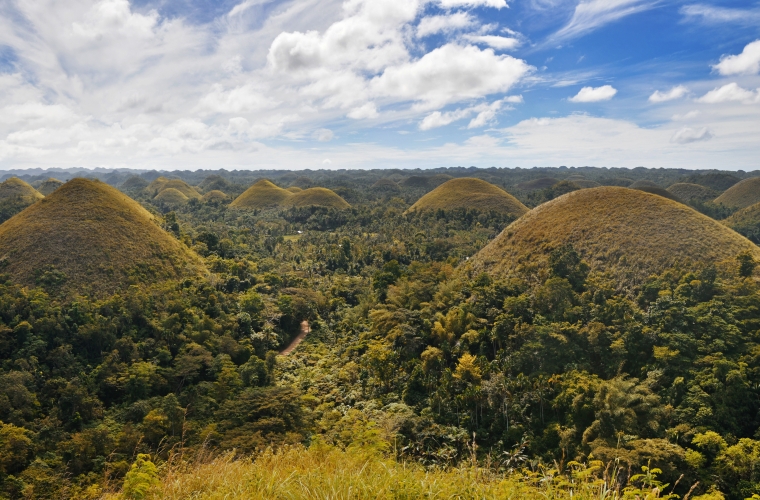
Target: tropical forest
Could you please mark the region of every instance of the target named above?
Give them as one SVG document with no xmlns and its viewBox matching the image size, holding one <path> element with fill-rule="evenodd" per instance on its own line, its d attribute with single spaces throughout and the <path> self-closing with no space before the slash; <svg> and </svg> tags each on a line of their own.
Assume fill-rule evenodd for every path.
<svg viewBox="0 0 760 500">
<path fill-rule="evenodd" d="M 458 168 L 423 170 L 23 170 L 2 172 L 0 187 L 0 499 L 418 499 L 748 499 L 760 496 L 760 172 L 637 168 Z"/>
</svg>

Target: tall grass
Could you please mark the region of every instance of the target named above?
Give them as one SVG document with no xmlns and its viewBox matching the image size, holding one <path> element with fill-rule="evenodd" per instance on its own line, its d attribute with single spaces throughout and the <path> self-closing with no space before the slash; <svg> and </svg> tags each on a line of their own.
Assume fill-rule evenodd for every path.
<svg viewBox="0 0 760 500">
<path fill-rule="evenodd" d="M 192 461 L 172 461 L 158 468 L 159 482 L 145 474 L 147 487 L 135 487 L 134 476 L 126 478 L 129 488 L 106 496 L 107 499 L 242 499 L 334 500 L 353 499 L 579 499 L 638 499 L 673 498 L 668 492 L 673 489 L 656 481 L 656 470 L 647 470 L 631 478 L 630 485 L 624 488 L 619 485 L 622 476 L 615 467 L 604 468 L 599 462 L 588 466 L 571 462 L 562 475 L 554 468 L 501 474 L 488 467 L 473 465 L 448 469 L 427 469 L 415 463 L 400 463 L 367 450 L 356 448 L 344 450 L 318 442 L 310 447 L 296 446 L 282 448 L 277 452 L 268 450 L 254 458 L 236 459 L 233 453 L 215 457 L 201 456 Z"/>
</svg>

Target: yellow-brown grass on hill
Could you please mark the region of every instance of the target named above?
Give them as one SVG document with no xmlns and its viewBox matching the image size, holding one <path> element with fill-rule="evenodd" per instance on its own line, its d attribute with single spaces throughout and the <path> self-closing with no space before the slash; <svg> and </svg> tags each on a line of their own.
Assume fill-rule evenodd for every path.
<svg viewBox="0 0 760 500">
<path fill-rule="evenodd" d="M 261 179 L 255 183 L 231 203 L 231 207 L 243 209 L 260 209 L 277 207 L 282 205 L 293 194 L 279 187 L 267 179 Z"/>
<path fill-rule="evenodd" d="M 63 181 L 53 178 L 48 178 L 40 183 L 36 188 L 38 192 L 45 196 L 50 194 L 64 184 Z"/>
<path fill-rule="evenodd" d="M 431 210 L 449 210 L 462 208 L 479 210 L 485 212 L 493 211 L 518 217 L 527 212 L 528 208 L 507 192 L 496 186 L 480 179 L 472 178 L 457 178 L 446 182 L 421 198 L 407 210 L 407 213 L 421 212 Z"/>
<path fill-rule="evenodd" d="M 212 190 L 203 195 L 202 200 L 205 203 L 212 203 L 216 204 L 223 203 L 229 201 L 230 197 L 222 191 L 218 190 Z"/>
<path fill-rule="evenodd" d="M 707 187 L 698 184 L 688 183 L 676 183 L 667 188 L 666 190 L 678 198 L 685 201 L 696 200 L 702 202 L 712 201 L 718 194 L 717 192 Z"/>
<path fill-rule="evenodd" d="M 126 479 L 124 489 L 118 494 L 105 494 L 104 500 L 135 498 L 153 499 L 242 500 L 315 500 L 319 499 L 352 500 L 443 499 L 471 500 L 496 499 L 558 500 L 572 498 L 579 500 L 635 498 L 660 498 L 660 491 L 655 484 L 631 486 L 625 497 L 618 479 L 625 485 L 623 472 L 614 467 L 605 468 L 601 461 L 590 466 L 578 464 L 567 468 L 562 474 L 552 469 L 540 469 L 541 473 L 517 472 L 502 474 L 473 464 L 444 469 L 426 468 L 415 462 L 402 463 L 375 453 L 352 447 L 345 450 L 315 442 L 309 449 L 299 445 L 284 448 L 276 452 L 269 449 L 254 457 L 237 459 L 231 454 L 212 459 L 161 467 L 158 478 L 153 467 L 138 468 Z"/>
<path fill-rule="evenodd" d="M 284 203 L 288 206 L 298 207 L 315 206 L 340 209 L 350 208 L 350 205 L 341 197 L 333 191 L 329 189 L 320 187 L 314 187 L 292 194 L 288 200 Z"/>
<path fill-rule="evenodd" d="M 74 178 L 49 196 L 0 225 L 0 259 L 3 269 L 15 282 L 26 285 L 55 282 L 61 291 L 68 293 L 91 293 L 98 296 L 124 289 L 127 285 L 202 273 L 205 267 L 197 256 L 156 224 L 152 215 L 136 202 L 112 187 L 98 181 Z"/>
<path fill-rule="evenodd" d="M 155 197 L 157 195 L 163 190 L 172 188 L 177 190 L 189 198 L 201 199 L 200 193 L 181 179 L 168 179 L 164 177 L 159 177 L 149 184 L 146 190 L 150 195 Z"/>
<path fill-rule="evenodd" d="M 651 275 L 677 264 L 704 266 L 734 260 L 741 252 L 749 252 L 760 261 L 760 249 L 745 238 L 721 224 L 682 204 L 638 190 L 616 187 L 603 187 L 572 192 L 539 206 L 510 225 L 493 241 L 469 261 L 473 272 L 485 271 L 497 276 L 505 276 L 515 271 L 546 269 L 549 254 L 555 249 L 568 244 L 572 245 L 594 270 L 611 273 L 622 286 L 636 284 Z"/>
<path fill-rule="evenodd" d="M 15 177 L 11 177 L 0 184 L 0 202 L 5 201 L 14 201 L 21 202 L 25 204 L 31 204 L 45 197 L 44 196 L 27 183 L 20 179 Z"/>
<path fill-rule="evenodd" d="M 165 204 L 169 206 L 180 206 L 185 204 L 189 201 L 189 197 L 179 190 L 175 188 L 164 188 L 154 197 L 154 201 Z"/>
<path fill-rule="evenodd" d="M 629 189 L 634 189 L 656 195 L 681 203 L 684 203 L 681 199 L 669 191 L 665 189 L 658 186 L 650 186 L 645 185 L 637 187 L 632 187 Z"/>
<path fill-rule="evenodd" d="M 742 181 L 734 185 L 726 191 L 720 196 L 713 201 L 717 204 L 722 204 L 729 207 L 738 208 L 745 208 L 760 202 L 760 177 L 753 177 Z"/>
<path fill-rule="evenodd" d="M 756 225 L 760 226 L 760 202 L 738 211 L 726 219 L 721 222 L 728 226 L 734 228 L 738 226 L 752 225 Z"/>
<path fill-rule="evenodd" d="M 291 193 L 297 193 L 303 191 L 303 189 L 299 187 L 295 186 L 291 186 L 285 189 L 285 190 Z"/>
</svg>

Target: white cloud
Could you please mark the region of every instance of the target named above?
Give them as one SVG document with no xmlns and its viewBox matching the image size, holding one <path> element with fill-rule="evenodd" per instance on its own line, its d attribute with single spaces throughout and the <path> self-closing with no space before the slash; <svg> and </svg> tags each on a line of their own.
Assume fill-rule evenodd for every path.
<svg viewBox="0 0 760 500">
<path fill-rule="evenodd" d="M 418 60 L 401 65 L 390 67 L 380 76 L 375 78 L 371 84 L 375 94 L 417 101 L 421 103 L 420 109 L 440 107 L 448 103 L 480 97 L 499 92 L 506 92 L 533 69 L 523 61 L 507 55 L 497 55 L 490 49 L 481 50 L 472 46 L 462 46 L 455 44 L 447 44 L 428 53 Z"/>
<path fill-rule="evenodd" d="M 732 102 L 755 103 L 760 102 L 760 89 L 754 92 L 743 88 L 734 82 L 712 90 L 708 92 L 697 101 L 699 102 L 713 104 Z"/>
<path fill-rule="evenodd" d="M 128 0 L 100 0 L 85 14 L 83 22 L 76 22 L 72 24 L 73 32 L 77 35 L 89 38 L 99 38 L 117 33 L 143 38 L 148 38 L 154 36 L 154 29 L 158 23 L 158 14 L 155 10 L 146 15 L 133 13 Z"/>
<path fill-rule="evenodd" d="M 718 64 L 712 67 L 722 75 L 731 75 L 754 74 L 760 73 L 760 39 L 746 45 L 741 54 L 735 55 L 723 56 Z"/>
<path fill-rule="evenodd" d="M 649 97 L 648 101 L 655 103 L 660 103 L 669 101 L 681 98 L 688 93 L 688 88 L 682 85 L 678 85 L 665 92 L 656 91 Z"/>
<path fill-rule="evenodd" d="M 485 44 L 497 50 L 511 50 L 517 48 L 521 43 L 519 39 L 511 37 L 506 37 L 491 35 L 465 35 L 463 39 L 478 44 Z"/>
<path fill-rule="evenodd" d="M 590 103 L 610 100 L 617 94 L 617 90 L 608 84 L 600 87 L 584 87 L 573 97 L 569 99 L 571 102 L 578 103 Z"/>
<path fill-rule="evenodd" d="M 566 25 L 549 38 L 550 43 L 581 36 L 597 28 L 633 14 L 653 8 L 656 4 L 657 0 L 582 0 L 576 7 L 572 17 Z"/>
<path fill-rule="evenodd" d="M 347 115 L 349 118 L 357 120 L 368 119 L 373 119 L 379 116 L 375 103 L 369 102 L 359 107 L 352 109 Z"/>
<path fill-rule="evenodd" d="M 470 14 L 466 12 L 458 12 L 448 15 L 442 15 L 430 16 L 422 18 L 418 24 L 416 33 L 419 38 L 443 32 L 450 32 L 472 27 L 477 24 L 477 20 Z"/>
<path fill-rule="evenodd" d="M 444 113 L 436 111 L 426 116 L 419 125 L 419 129 L 424 131 L 448 125 L 454 122 L 472 115 L 472 109 L 462 109 Z"/>
<path fill-rule="evenodd" d="M 696 110 L 692 110 L 684 114 L 675 114 L 670 118 L 674 121 L 686 121 L 691 120 L 698 117 L 700 114 L 700 112 Z"/>
<path fill-rule="evenodd" d="M 755 24 L 760 22 L 760 9 L 750 9 L 728 8 L 702 4 L 683 5 L 680 13 L 691 20 L 697 20 L 703 23 L 710 24 L 728 23 L 743 24 Z"/>
<path fill-rule="evenodd" d="M 477 7 L 487 7 L 500 9 L 509 7 L 506 0 L 438 0 L 439 4 L 444 8 L 448 9 L 462 7 L 472 8 Z"/>
<path fill-rule="evenodd" d="M 707 141 L 713 138 L 713 135 L 706 126 L 699 129 L 693 129 L 688 127 L 684 127 L 677 131 L 671 138 L 671 142 L 682 144 L 697 142 Z"/>
<path fill-rule="evenodd" d="M 448 125 L 454 122 L 476 115 L 470 122 L 467 127 L 469 129 L 480 128 L 495 122 L 496 115 L 503 109 L 512 109 L 512 107 L 504 107 L 505 104 L 522 103 L 522 96 L 508 96 L 506 98 L 489 103 L 483 103 L 473 106 L 448 112 L 435 111 L 426 116 L 419 125 L 420 130 L 428 130 L 439 127 Z"/>
<path fill-rule="evenodd" d="M 315 131 L 312 135 L 313 138 L 320 142 L 329 142 L 334 138 L 334 134 L 331 130 L 322 128 L 324 129 L 319 129 Z"/>
<path fill-rule="evenodd" d="M 203 111 L 213 113 L 236 114 L 247 112 L 252 112 L 273 107 L 277 104 L 251 84 L 245 85 L 228 90 L 224 89 L 221 84 L 215 84 L 210 92 L 200 99 L 199 106 Z"/>
</svg>

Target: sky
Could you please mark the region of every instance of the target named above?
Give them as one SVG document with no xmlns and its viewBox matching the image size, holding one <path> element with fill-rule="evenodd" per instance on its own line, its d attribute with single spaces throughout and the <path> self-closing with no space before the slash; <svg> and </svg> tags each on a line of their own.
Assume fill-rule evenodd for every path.
<svg viewBox="0 0 760 500">
<path fill-rule="evenodd" d="M 0 0 L 0 168 L 79 167 L 181 169 L 306 169 L 571 166 L 675 168 L 760 169 L 760 3 L 749 1 L 603 0 Z"/>
</svg>

